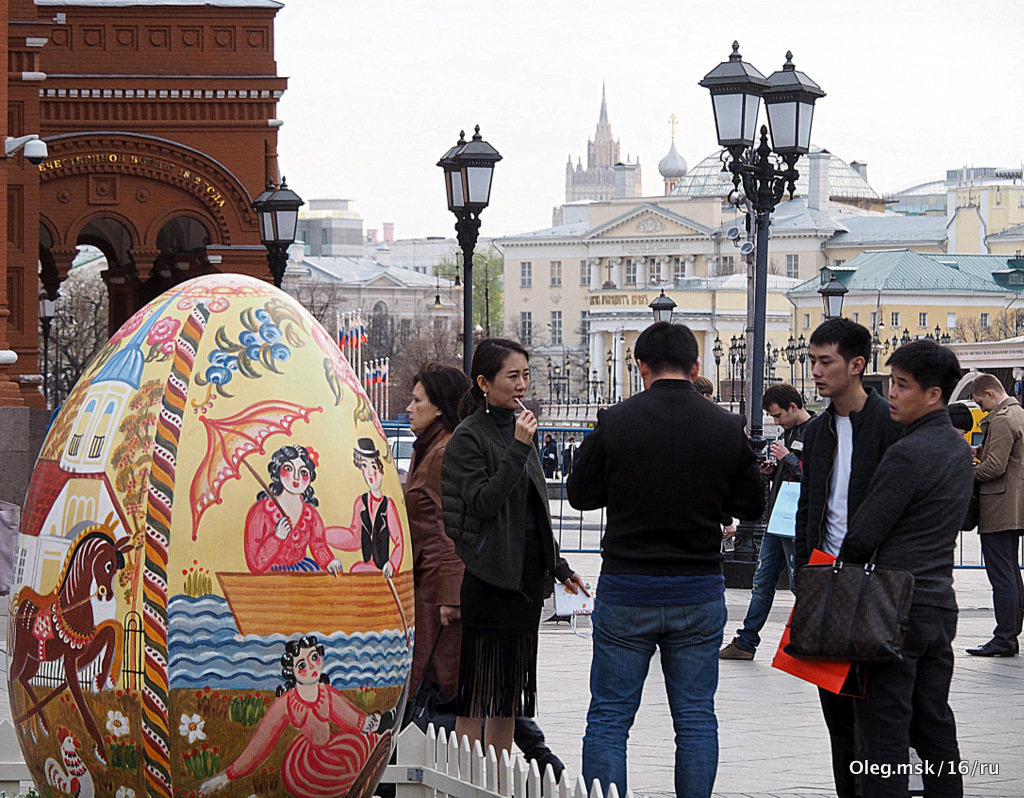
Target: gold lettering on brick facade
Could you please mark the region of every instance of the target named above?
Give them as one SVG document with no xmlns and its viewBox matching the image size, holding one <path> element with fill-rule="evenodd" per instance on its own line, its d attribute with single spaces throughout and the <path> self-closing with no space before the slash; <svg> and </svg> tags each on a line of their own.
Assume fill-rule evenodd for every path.
<svg viewBox="0 0 1024 798">
<path fill-rule="evenodd" d="M 140 155 L 116 153 L 111 152 L 79 155 L 53 159 L 39 164 L 37 168 L 42 173 L 80 165 L 99 163 L 117 164 L 122 163 L 151 168 L 167 172 L 176 172 L 180 178 L 202 189 L 207 201 L 219 207 L 224 207 L 226 201 L 219 189 L 200 175 L 167 161 Z"/>
</svg>

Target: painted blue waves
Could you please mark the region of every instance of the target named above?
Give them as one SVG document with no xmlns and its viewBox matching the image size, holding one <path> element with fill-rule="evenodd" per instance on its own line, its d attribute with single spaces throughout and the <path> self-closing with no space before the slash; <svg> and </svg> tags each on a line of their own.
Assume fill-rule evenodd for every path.
<svg viewBox="0 0 1024 798">
<path fill-rule="evenodd" d="M 171 689 L 201 689 L 208 686 L 213 689 L 272 690 L 282 683 L 280 659 L 286 642 L 295 637 L 277 634 L 268 636 L 241 636 L 225 599 L 212 595 L 196 598 L 178 595 L 169 600 L 169 676 Z M 365 685 L 384 686 L 404 684 L 411 662 L 411 651 L 406 648 L 404 634 L 398 629 L 381 632 L 316 634 L 325 647 L 324 668 L 333 686 L 339 689 L 356 689 Z"/>
</svg>

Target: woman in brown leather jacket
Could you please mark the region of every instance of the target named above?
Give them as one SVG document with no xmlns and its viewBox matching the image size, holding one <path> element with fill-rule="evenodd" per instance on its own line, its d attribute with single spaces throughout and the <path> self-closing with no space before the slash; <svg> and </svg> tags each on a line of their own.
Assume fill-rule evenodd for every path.
<svg viewBox="0 0 1024 798">
<path fill-rule="evenodd" d="M 458 403 L 469 387 L 469 382 L 462 370 L 430 362 L 414 377 L 411 401 L 406 409 L 410 416 L 410 429 L 417 435 L 405 488 L 405 496 L 412 542 L 415 592 L 416 632 L 409 689 L 415 690 L 422 680 L 439 683 L 442 697 L 453 696 L 457 690 L 461 633 L 459 604 L 464 565 L 455 552 L 454 543 L 445 533 L 441 515 L 441 470 L 445 447 L 458 422 Z M 430 653 L 436 639 L 438 644 L 432 658 Z"/>
</svg>

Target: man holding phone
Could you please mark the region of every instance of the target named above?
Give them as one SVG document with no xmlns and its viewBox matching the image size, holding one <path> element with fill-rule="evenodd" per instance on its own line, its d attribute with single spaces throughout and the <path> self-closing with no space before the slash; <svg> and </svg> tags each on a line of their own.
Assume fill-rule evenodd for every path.
<svg viewBox="0 0 1024 798">
<path fill-rule="evenodd" d="M 753 577 L 751 598 L 743 624 L 732 641 L 719 652 L 720 659 L 753 660 L 760 641 L 759 633 L 765 624 L 775 596 L 777 582 L 784 567 L 788 569 L 791 587 L 794 579 L 794 537 L 765 533 L 762 539 L 756 568 Z M 802 396 L 793 386 L 785 383 L 778 383 L 765 390 L 762 404 L 766 411 L 783 430 L 782 438 L 768 442 L 767 460 L 760 465 L 761 473 L 772 479 L 769 507 L 774 507 L 784 483 L 789 482 L 799 483 L 802 477 L 803 431 L 812 414 L 805 409 Z"/>
</svg>

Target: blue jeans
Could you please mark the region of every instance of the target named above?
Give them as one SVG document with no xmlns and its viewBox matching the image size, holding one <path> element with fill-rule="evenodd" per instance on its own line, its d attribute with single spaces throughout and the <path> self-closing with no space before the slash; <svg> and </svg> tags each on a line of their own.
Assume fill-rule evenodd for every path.
<svg viewBox="0 0 1024 798">
<path fill-rule="evenodd" d="M 675 787 L 677 796 L 711 796 L 718 765 L 717 719 L 714 710 L 714 697 L 718 683 L 718 652 L 727 616 L 724 597 L 701 604 L 641 607 L 610 604 L 597 598 L 593 617 L 593 655 L 590 678 L 591 700 L 583 746 L 583 774 L 587 785 L 598 777 L 605 795 L 613 782 L 623 796 L 626 790 L 626 743 L 639 705 L 652 654 L 659 649 L 675 734 Z"/>
<path fill-rule="evenodd" d="M 747 651 L 755 651 L 760 642 L 759 632 L 763 628 L 774 600 L 777 582 L 784 568 L 788 568 L 791 586 L 794 578 L 794 543 L 793 539 L 767 534 L 763 534 L 758 561 L 752 580 L 752 594 L 743 626 L 737 631 L 736 640 L 738 646 Z"/>
</svg>

